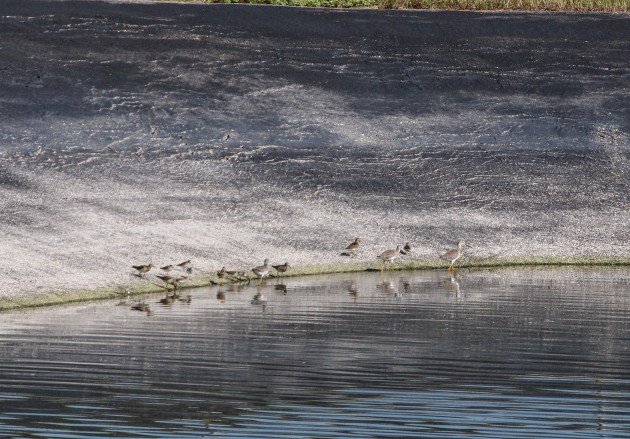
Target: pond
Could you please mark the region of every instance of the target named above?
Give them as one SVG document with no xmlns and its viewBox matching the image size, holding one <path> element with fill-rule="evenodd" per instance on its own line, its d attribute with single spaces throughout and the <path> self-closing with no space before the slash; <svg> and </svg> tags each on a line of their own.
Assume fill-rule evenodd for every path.
<svg viewBox="0 0 630 439">
<path fill-rule="evenodd" d="M 101 437 L 190 438 L 194 437 L 321 438 L 486 437 L 625 438 L 630 430 L 630 269 L 506 269 L 500 270 L 460 271 L 452 276 L 445 271 L 360 273 L 267 280 L 263 285 L 230 286 L 188 290 L 175 300 L 161 300 L 164 296 L 148 296 L 143 299 L 151 309 L 145 313 L 114 301 L 5 313 L 0 316 L 0 437 L 90 438 Z"/>
</svg>

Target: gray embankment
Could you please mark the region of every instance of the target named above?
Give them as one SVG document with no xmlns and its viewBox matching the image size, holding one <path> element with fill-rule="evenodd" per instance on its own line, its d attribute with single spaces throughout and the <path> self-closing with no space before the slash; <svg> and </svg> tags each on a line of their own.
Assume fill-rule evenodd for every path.
<svg viewBox="0 0 630 439">
<path fill-rule="evenodd" d="M 0 3 L 0 221 L 3 233 L 1 298 L 32 301 L 48 292 L 83 291 L 130 283 L 129 265 L 151 261 L 161 265 L 191 258 L 202 270 L 259 265 L 265 257 L 303 267 L 323 263 L 335 266 L 346 261 L 338 251 L 358 235 L 365 244 L 358 260 L 370 260 L 382 250 L 411 240 L 418 260 L 427 261 L 462 237 L 473 245 L 472 260 L 535 260 L 627 258 L 630 254 L 630 62 L 630 16 L 598 14 L 478 13 L 309 9 L 224 5 L 137 4 L 5 0 Z"/>
</svg>

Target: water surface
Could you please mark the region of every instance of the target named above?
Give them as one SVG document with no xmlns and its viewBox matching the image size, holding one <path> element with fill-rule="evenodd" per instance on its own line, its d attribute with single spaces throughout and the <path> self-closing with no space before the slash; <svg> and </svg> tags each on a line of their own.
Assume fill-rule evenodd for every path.
<svg viewBox="0 0 630 439">
<path fill-rule="evenodd" d="M 540 437 L 559 438 L 627 437 L 630 426 L 630 303 L 628 270 L 570 270 L 509 270 L 461 272 L 452 277 L 445 272 L 363 273 L 268 281 L 264 286 L 231 287 L 190 290 L 190 299 L 161 304 L 159 295 L 145 298 L 151 312 L 134 311 L 116 301 L 2 314 L 0 325 L 0 437 L 84 438 L 89 437 L 363 437 Z"/>
</svg>

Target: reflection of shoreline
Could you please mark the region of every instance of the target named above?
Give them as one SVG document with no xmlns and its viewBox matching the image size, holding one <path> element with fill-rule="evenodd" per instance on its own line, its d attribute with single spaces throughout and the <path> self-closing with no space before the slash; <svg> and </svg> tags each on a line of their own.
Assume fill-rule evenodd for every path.
<svg viewBox="0 0 630 439">
<path fill-rule="evenodd" d="M 622 270 L 630 266 L 630 258 L 578 258 L 531 258 L 487 259 L 477 262 L 473 259 L 463 259 L 456 269 L 507 269 L 519 271 L 524 270 L 554 268 L 560 270 L 583 268 L 599 268 L 618 269 Z M 121 290 L 128 291 L 132 295 L 139 295 L 163 292 L 163 288 L 140 282 L 134 284 L 89 290 L 64 291 L 34 296 L 9 299 L 0 302 L 0 311 L 7 310 L 48 306 L 117 298 L 121 297 Z M 292 267 L 290 271 L 282 274 L 279 279 L 343 273 L 357 273 L 367 271 L 380 271 L 380 266 L 374 262 L 360 262 L 356 263 L 308 265 Z M 425 270 L 429 271 L 445 269 L 445 264 L 439 261 L 405 260 L 396 264 L 388 271 L 397 272 L 412 270 Z M 193 275 L 186 284 L 178 288 L 182 291 L 222 284 L 239 285 L 239 283 L 204 275 L 198 277 Z"/>
</svg>

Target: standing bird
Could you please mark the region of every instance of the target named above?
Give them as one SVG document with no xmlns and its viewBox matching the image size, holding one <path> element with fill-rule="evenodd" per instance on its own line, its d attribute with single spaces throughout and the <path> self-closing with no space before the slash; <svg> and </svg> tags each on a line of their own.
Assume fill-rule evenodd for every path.
<svg viewBox="0 0 630 439">
<path fill-rule="evenodd" d="M 388 263 L 393 263 L 396 258 L 398 257 L 400 250 L 400 246 L 397 246 L 395 250 L 390 249 L 385 251 L 379 255 L 378 254 L 377 259 L 381 259 L 383 263 L 382 267 L 382 271 L 384 269 L 385 265 L 385 263 L 390 262 Z"/>
<path fill-rule="evenodd" d="M 290 267 L 290 266 L 287 261 L 283 264 L 279 265 L 272 265 L 273 268 L 280 273 L 283 273 L 287 271 Z"/>
<path fill-rule="evenodd" d="M 260 279 L 260 283 L 262 283 L 263 278 L 269 275 L 270 267 L 268 258 L 264 260 L 264 265 L 252 268 L 252 272 Z"/>
<path fill-rule="evenodd" d="M 148 263 L 150 264 L 133 266 L 131 267 L 138 271 L 139 276 L 144 278 L 146 273 L 150 271 L 152 269 L 151 268 L 155 267 L 153 263 Z"/>
<path fill-rule="evenodd" d="M 162 281 L 168 285 L 172 285 L 174 291 L 178 289 L 179 283 L 187 279 L 187 277 L 185 276 L 180 276 L 176 277 L 167 275 L 159 275 L 156 277 L 162 280 Z"/>
<path fill-rule="evenodd" d="M 404 249 L 400 250 L 400 254 L 404 255 L 408 255 L 410 254 L 412 249 L 409 242 L 407 242 L 403 248 Z"/>
<path fill-rule="evenodd" d="M 225 277 L 226 273 L 226 268 L 224 265 L 220 270 L 216 272 L 216 274 L 219 279 L 223 279 Z"/>
<path fill-rule="evenodd" d="M 172 265 L 165 265 L 167 266 L 160 267 L 160 271 L 161 270 L 168 273 L 169 272 L 175 267 Z"/>
<path fill-rule="evenodd" d="M 352 257 L 356 257 L 356 250 L 359 248 L 360 244 L 360 240 L 357 236 L 353 242 L 346 247 L 346 249 Z"/>
<path fill-rule="evenodd" d="M 449 250 L 440 256 L 441 259 L 451 262 L 448 269 L 449 271 L 454 269 L 454 263 L 462 256 L 463 252 L 463 248 L 466 247 L 470 248 L 470 246 L 466 245 L 464 241 L 459 241 L 456 249 Z"/>
<path fill-rule="evenodd" d="M 192 273 L 192 265 L 191 260 L 188 260 L 181 263 L 177 264 L 177 267 L 189 274 Z"/>
</svg>

